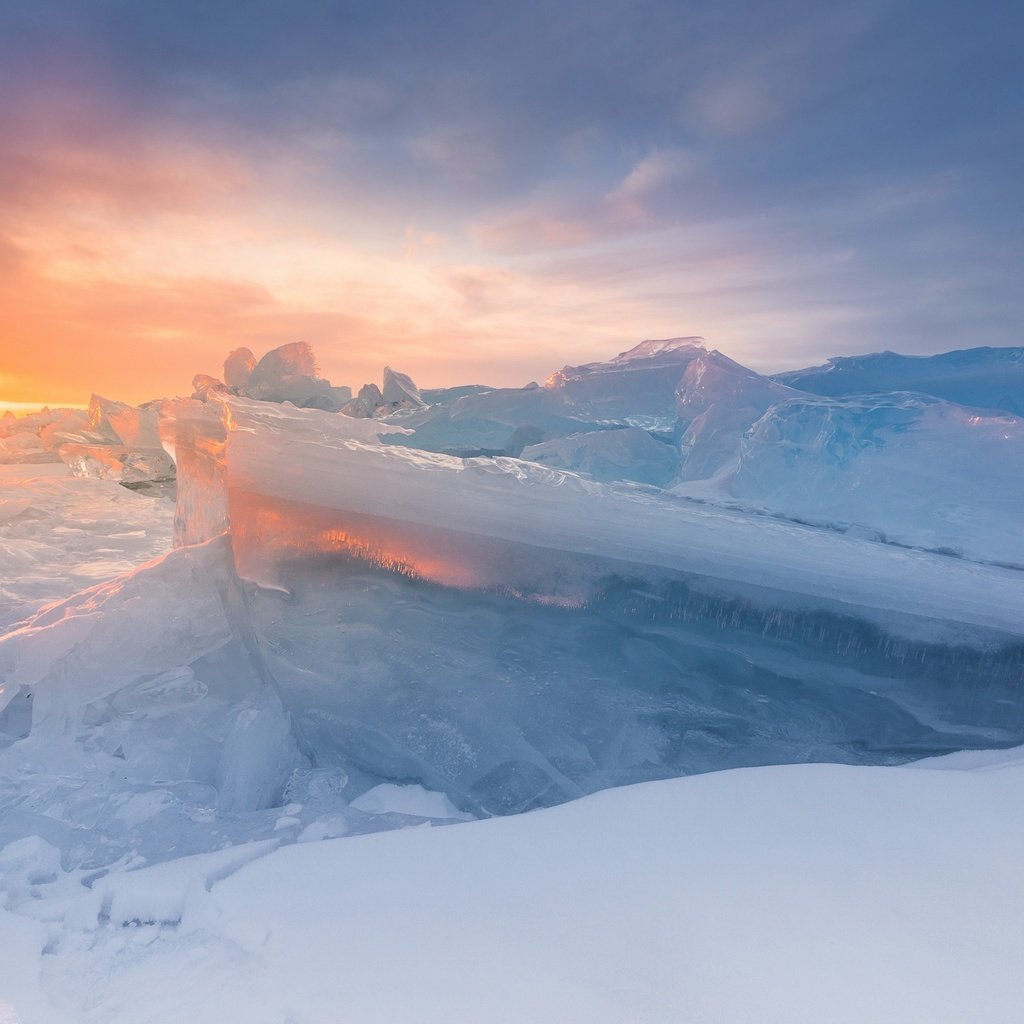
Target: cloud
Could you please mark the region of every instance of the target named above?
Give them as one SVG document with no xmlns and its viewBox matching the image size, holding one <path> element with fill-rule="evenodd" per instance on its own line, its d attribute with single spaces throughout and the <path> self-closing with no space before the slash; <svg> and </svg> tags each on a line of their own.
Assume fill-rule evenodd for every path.
<svg viewBox="0 0 1024 1024">
<path fill-rule="evenodd" d="M 675 207 L 681 193 L 702 169 L 702 160 L 696 153 L 680 148 L 654 149 L 632 164 L 622 178 L 608 190 L 585 196 L 574 195 L 568 182 L 545 189 L 518 206 L 483 218 L 470 226 L 470 235 L 478 245 L 500 252 L 520 252 L 577 247 L 622 235 L 662 229 L 675 218 Z"/>
</svg>

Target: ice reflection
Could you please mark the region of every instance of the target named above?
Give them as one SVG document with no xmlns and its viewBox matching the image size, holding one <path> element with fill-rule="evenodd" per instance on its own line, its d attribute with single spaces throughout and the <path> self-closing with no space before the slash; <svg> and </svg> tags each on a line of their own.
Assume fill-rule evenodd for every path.
<svg viewBox="0 0 1024 1024">
<path fill-rule="evenodd" d="M 228 500 L 235 559 L 239 574 L 273 586 L 282 586 L 281 565 L 331 557 L 359 562 L 413 579 L 464 590 L 483 590 L 551 606 L 581 608 L 593 594 L 600 573 L 581 556 L 407 522 L 352 513 L 260 495 L 240 488 L 230 488 Z"/>
</svg>

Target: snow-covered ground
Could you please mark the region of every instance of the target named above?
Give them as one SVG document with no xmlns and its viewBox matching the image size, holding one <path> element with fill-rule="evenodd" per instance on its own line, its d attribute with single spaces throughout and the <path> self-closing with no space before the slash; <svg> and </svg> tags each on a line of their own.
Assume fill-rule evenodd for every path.
<svg viewBox="0 0 1024 1024">
<path fill-rule="evenodd" d="M 702 1024 L 1016 1024 L 1020 1019 L 1019 967 L 1024 950 L 1024 817 L 1020 812 L 1024 770 L 1020 750 L 996 755 L 961 755 L 898 769 L 810 765 L 737 770 L 617 789 L 528 815 L 274 848 L 264 843 L 93 880 L 61 875 L 28 888 L 0 918 L 0 1019 L 28 1024 L 223 1024 L 280 1024 L 500 1022 Z"/>
</svg>

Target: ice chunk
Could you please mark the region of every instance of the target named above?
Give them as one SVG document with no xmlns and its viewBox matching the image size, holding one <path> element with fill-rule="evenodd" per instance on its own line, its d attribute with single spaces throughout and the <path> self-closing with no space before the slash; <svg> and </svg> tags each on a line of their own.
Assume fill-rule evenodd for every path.
<svg viewBox="0 0 1024 1024">
<path fill-rule="evenodd" d="M 310 345 L 304 341 L 283 345 L 265 354 L 253 368 L 244 385 L 238 386 L 238 390 L 246 396 L 268 402 L 290 402 L 296 406 L 332 410 L 338 410 L 351 399 L 351 389 L 332 386 L 330 382 L 320 377 L 314 353 Z M 233 364 L 232 373 L 244 371 Z M 244 365 L 244 355 L 239 361 Z"/>
<path fill-rule="evenodd" d="M 52 450 L 64 443 L 78 443 L 82 444 L 101 443 L 109 439 L 93 431 L 88 411 L 82 410 L 66 410 L 54 421 L 39 430 L 39 436 L 45 447 Z"/>
<path fill-rule="evenodd" d="M 374 416 L 378 408 L 384 405 L 384 400 L 380 389 L 375 383 L 367 383 L 360 390 L 357 397 L 349 401 L 342 409 L 343 413 L 354 418 L 369 418 Z"/>
<path fill-rule="evenodd" d="M 808 521 L 858 527 L 899 543 L 953 551 L 968 557 L 1024 565 L 1024 537 L 1020 529 L 1020 510 L 1024 508 L 1024 481 L 1019 470 L 1024 443 L 1024 418 L 985 414 L 933 398 L 900 393 L 835 399 L 812 397 L 790 399 L 770 408 L 744 438 L 739 467 L 731 486 L 732 494 L 759 506 Z"/>
<path fill-rule="evenodd" d="M 798 392 L 744 367 L 716 351 L 700 354 L 689 363 L 676 391 L 676 407 L 680 420 L 682 464 L 679 474 L 684 481 L 708 478 L 724 469 L 733 468 L 739 456 L 742 437 L 749 427 L 775 403 L 799 396 Z"/>
<path fill-rule="evenodd" d="M 411 377 L 388 366 L 384 368 L 383 384 L 381 395 L 384 404 L 409 408 L 422 408 L 426 405 Z"/>
<path fill-rule="evenodd" d="M 671 426 L 675 419 L 674 393 L 686 367 L 705 350 L 701 338 L 677 338 L 644 342 L 608 361 L 565 367 L 548 378 L 545 386 L 560 392 L 581 409 L 598 419 L 632 422 L 642 426 Z"/>
<path fill-rule="evenodd" d="M 160 448 L 160 442 L 157 422 L 159 412 L 158 403 L 150 403 L 138 407 L 115 401 L 93 394 L 90 400 L 88 415 L 91 427 L 95 432 L 109 436 L 112 441 L 131 448 L 142 449 Z"/>
<path fill-rule="evenodd" d="M 125 484 L 136 484 L 175 479 L 175 467 L 173 461 L 162 448 L 137 449 L 122 445 L 108 444 L 104 445 L 64 444 L 57 449 L 58 456 L 69 468 L 73 475 L 83 477 L 93 477 Z"/>
<path fill-rule="evenodd" d="M 0 463 L 35 461 L 40 460 L 46 456 L 46 449 L 40 437 L 34 433 L 23 432 L 12 434 L 4 438 L 0 438 Z"/>
<path fill-rule="evenodd" d="M 178 482 L 173 536 L 175 547 L 207 541 L 227 530 L 227 505 L 225 451 L 226 433 L 226 407 L 218 402 L 203 402 L 192 399 L 166 401 L 161 412 L 159 426 L 164 449 L 175 462 Z"/>
<path fill-rule="evenodd" d="M 192 398 L 202 401 L 206 401 L 211 397 L 219 393 L 225 393 L 230 390 L 224 382 L 210 375 L 200 373 L 194 376 L 192 382 L 193 391 Z"/>
<path fill-rule="evenodd" d="M 911 391 L 927 394 L 972 407 L 1003 410 L 1018 416 L 1024 416 L 1024 348 L 1002 348 L 980 347 L 929 356 L 905 356 L 890 352 L 830 359 L 825 365 L 776 375 L 774 379 L 803 391 L 835 397 L 873 392 Z"/>
<path fill-rule="evenodd" d="M 462 394 L 449 401 L 418 412 L 404 413 L 399 422 L 414 433 L 407 436 L 395 436 L 393 442 L 423 449 L 461 455 L 519 455 L 524 447 L 547 439 L 597 429 L 599 425 L 594 419 L 583 414 L 562 391 L 535 388 L 493 389 Z"/>
<path fill-rule="evenodd" d="M 318 369 L 314 352 L 308 342 L 296 342 L 280 346 L 265 354 L 252 370 L 249 383 L 254 387 L 263 385 L 271 387 L 287 383 L 296 378 L 318 378 Z"/>
<path fill-rule="evenodd" d="M 585 473 L 599 481 L 630 480 L 662 487 L 674 477 L 679 465 L 679 454 L 671 444 L 654 439 L 649 432 L 638 427 L 627 427 L 578 434 L 525 447 L 520 455 L 522 459 L 553 467 Z"/>
<path fill-rule="evenodd" d="M 242 389 L 247 385 L 257 364 L 255 357 L 250 349 L 242 347 L 232 351 L 224 361 L 224 381 L 229 388 Z"/>
</svg>

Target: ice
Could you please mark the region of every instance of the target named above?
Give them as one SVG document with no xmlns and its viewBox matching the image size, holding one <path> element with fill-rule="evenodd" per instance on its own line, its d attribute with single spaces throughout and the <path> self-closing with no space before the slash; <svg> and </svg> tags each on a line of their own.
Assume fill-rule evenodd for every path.
<svg viewBox="0 0 1024 1024">
<path fill-rule="evenodd" d="M 388 366 L 384 370 L 383 385 L 381 393 L 382 401 L 386 405 L 410 408 L 423 408 L 425 404 L 416 385 L 408 375 L 395 370 Z"/>
<path fill-rule="evenodd" d="M 469 817 L 458 810 L 444 793 L 431 792 L 418 785 L 399 785 L 384 783 L 374 787 L 353 801 L 351 805 L 355 809 L 379 814 L 392 813 L 428 819 L 456 820 Z"/>
<path fill-rule="evenodd" d="M 312 348 L 307 342 L 296 342 L 283 345 L 268 352 L 256 363 L 241 390 L 247 396 L 265 401 L 280 402 L 288 401 L 297 406 L 334 410 L 339 409 L 352 397 L 349 388 L 333 387 L 330 382 L 321 378 Z M 237 362 L 231 364 L 233 377 L 237 369 Z"/>
<path fill-rule="evenodd" d="M 583 412 L 563 393 L 557 390 L 533 387 L 518 389 L 508 388 L 461 395 L 418 412 L 405 412 L 397 422 L 413 432 L 409 437 L 394 437 L 394 442 L 425 450 L 445 452 L 457 455 L 519 455 L 525 446 L 552 438 L 595 429 L 601 424 Z"/>
<path fill-rule="evenodd" d="M 47 451 L 40 437 L 34 433 L 24 432 L 14 434 L 4 438 L 0 438 L 0 463 L 40 461 L 47 455 Z"/>
<path fill-rule="evenodd" d="M 743 440 L 741 459 L 730 489 L 735 496 L 779 513 L 809 521 L 870 530 L 893 542 L 949 551 L 971 558 L 1024 566 L 1024 536 L 1019 525 L 1024 502 L 1024 479 L 1020 471 L 1024 439 L 1024 420 L 1010 415 L 986 414 L 936 399 L 899 393 L 846 399 L 794 398 L 772 407 Z"/>
<path fill-rule="evenodd" d="M 687 338 L 645 342 L 607 361 L 565 368 L 551 375 L 542 389 L 535 384 L 522 388 L 491 389 L 480 386 L 446 389 L 430 394 L 434 404 L 418 412 L 404 408 L 394 421 L 412 430 L 412 436 L 392 439 L 394 443 L 461 456 L 484 455 L 520 455 L 525 447 L 613 426 L 634 426 L 662 432 L 668 440 L 675 427 L 674 391 L 688 363 L 704 350 L 700 339 Z M 369 404 L 361 397 L 348 411 L 355 415 L 388 415 L 387 411 L 365 411 Z M 654 450 L 645 444 L 644 448 L 649 456 Z M 610 442 L 591 440 L 601 445 Z"/>
<path fill-rule="evenodd" d="M 752 371 L 716 351 L 700 354 L 689 363 L 676 391 L 682 461 L 680 476 L 684 481 L 708 478 L 725 469 L 733 468 L 739 456 L 742 438 L 751 425 L 773 405 L 799 393 Z"/>
<path fill-rule="evenodd" d="M 378 409 L 385 403 L 379 386 L 371 382 L 364 385 L 360 390 L 357 396 L 342 408 L 342 413 L 355 418 L 366 418 L 373 417 Z"/>
<path fill-rule="evenodd" d="M 90 426 L 94 432 L 107 436 L 116 443 L 133 449 L 160 449 L 158 426 L 159 403 L 150 403 L 137 407 L 104 398 L 94 394 L 90 400 L 88 414 Z"/>
<path fill-rule="evenodd" d="M 581 409 L 586 409 L 597 419 L 636 423 L 645 426 L 671 425 L 675 418 L 674 393 L 686 367 L 704 351 L 703 339 L 690 337 L 644 342 L 608 361 L 566 367 L 547 378 L 546 387 L 562 393 Z"/>
<path fill-rule="evenodd" d="M 599 481 L 629 480 L 663 487 L 676 475 L 679 465 L 679 452 L 670 444 L 656 439 L 647 431 L 638 427 L 623 428 L 587 432 L 524 447 L 520 456 L 523 460 L 584 473 Z"/>
<path fill-rule="evenodd" d="M 59 457 L 75 476 L 96 478 L 129 485 L 173 480 L 175 476 L 175 466 L 173 461 L 161 447 L 139 449 L 113 444 L 89 445 L 88 444 L 61 444 L 57 451 Z"/>
<path fill-rule="evenodd" d="M 37 610 L 43 604 L 62 599 L 99 581 L 123 573 L 166 552 L 170 547 L 174 502 L 159 494 L 135 492 L 101 479 L 73 479 L 62 462 L 49 465 L 0 465 L 0 630 Z"/>
<path fill-rule="evenodd" d="M 257 364 L 255 357 L 250 349 L 242 347 L 232 351 L 226 358 L 224 364 L 224 382 L 229 388 L 244 389 L 249 382 Z"/>
<path fill-rule="evenodd" d="M 912 391 L 931 395 L 959 404 L 986 409 L 1001 410 L 1017 416 L 1024 416 L 1024 348 L 999 348 L 981 347 L 929 356 L 905 356 L 890 352 L 830 359 L 826 365 L 776 375 L 774 379 L 801 390 L 834 397 L 875 392 Z"/>
<path fill-rule="evenodd" d="M 381 443 L 394 424 L 235 398 L 168 406 L 164 422 L 180 466 L 179 551 L 50 608 L 0 640 L 8 749 L 0 760 L 0 807 L 20 795 L 3 840 L 36 833 L 78 863 L 106 863 L 134 854 L 157 860 L 240 837 L 320 838 L 369 830 L 404 814 L 365 795 L 383 785 L 416 786 L 444 796 L 460 817 L 504 814 L 554 804 L 609 786 L 738 766 L 811 759 L 884 765 L 956 749 L 1005 745 L 1024 740 L 1024 713 L 1012 701 L 1024 662 L 1024 598 L 1018 573 L 675 499 L 649 486 L 611 485 L 515 459 L 462 459 Z M 88 825 L 91 837 L 84 849 L 69 831 Z M 26 765 L 34 772 L 29 792 L 15 779 Z"/>
</svg>

